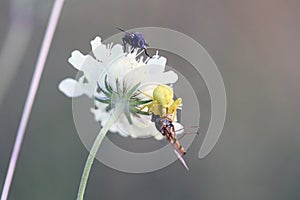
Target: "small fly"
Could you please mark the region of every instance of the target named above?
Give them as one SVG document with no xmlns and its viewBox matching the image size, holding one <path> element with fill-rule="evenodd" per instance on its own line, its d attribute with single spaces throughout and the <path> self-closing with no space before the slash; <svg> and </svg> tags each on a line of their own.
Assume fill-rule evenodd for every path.
<svg viewBox="0 0 300 200">
<path fill-rule="evenodd" d="M 126 51 L 126 46 L 128 43 L 131 47 L 130 53 L 131 52 L 133 52 L 135 48 L 139 48 L 143 50 L 144 50 L 146 55 L 151 58 L 147 51 L 147 48 L 149 45 L 146 41 L 143 34 L 139 32 L 128 32 L 118 27 L 117 28 L 117 29 L 125 33 L 125 35 L 122 39 L 123 42 L 124 52 Z"/>
</svg>

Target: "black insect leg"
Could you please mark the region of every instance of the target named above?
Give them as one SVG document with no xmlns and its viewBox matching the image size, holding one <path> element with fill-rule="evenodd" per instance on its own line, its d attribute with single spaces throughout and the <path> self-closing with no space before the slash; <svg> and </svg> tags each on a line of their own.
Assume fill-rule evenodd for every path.
<svg viewBox="0 0 300 200">
<path fill-rule="evenodd" d="M 144 48 L 145 54 L 150 58 L 152 58 L 148 53 L 146 48 Z"/>
<path fill-rule="evenodd" d="M 134 48 L 132 45 L 131 50 L 130 52 L 133 53 L 135 48 L 135 46 Z"/>
<path fill-rule="evenodd" d="M 123 48 L 125 54 L 126 51 L 126 46 L 127 42 L 126 42 L 125 38 L 122 38 L 123 44 Z"/>
</svg>

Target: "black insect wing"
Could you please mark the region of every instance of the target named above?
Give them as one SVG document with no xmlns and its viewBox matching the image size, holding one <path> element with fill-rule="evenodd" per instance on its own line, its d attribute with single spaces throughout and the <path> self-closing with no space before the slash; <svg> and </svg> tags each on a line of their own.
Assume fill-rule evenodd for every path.
<svg viewBox="0 0 300 200">
<path fill-rule="evenodd" d="M 133 40 L 134 46 L 135 47 L 139 48 L 144 49 L 146 48 L 147 44 L 144 37 L 142 33 L 137 32 L 133 34 L 135 35 Z"/>
</svg>

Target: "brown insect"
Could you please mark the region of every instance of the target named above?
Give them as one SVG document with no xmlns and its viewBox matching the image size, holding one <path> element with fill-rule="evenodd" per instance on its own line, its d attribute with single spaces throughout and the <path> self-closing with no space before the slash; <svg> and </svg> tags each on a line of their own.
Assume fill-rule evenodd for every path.
<svg viewBox="0 0 300 200">
<path fill-rule="evenodd" d="M 179 159 L 188 171 L 189 169 L 184 160 L 182 156 L 186 154 L 184 147 L 180 144 L 179 140 L 183 137 L 189 133 L 184 133 L 178 140 L 175 133 L 186 128 L 182 128 L 175 131 L 174 120 L 176 116 L 176 112 L 181 103 L 182 99 L 181 98 L 173 99 L 174 97 L 172 88 L 166 85 L 158 85 L 153 92 L 153 97 L 139 90 L 140 94 L 142 94 L 152 100 L 152 103 L 145 105 L 138 110 L 142 111 L 146 106 L 148 109 L 147 113 L 152 113 L 152 117 L 151 121 L 155 123 L 156 129 L 172 144 L 173 150 Z M 200 128 L 197 126 L 195 127 L 189 127 L 192 128 Z M 191 132 L 192 134 L 196 132 Z"/>
<path fill-rule="evenodd" d="M 180 143 L 179 140 L 188 133 L 183 134 L 178 140 L 175 133 L 183 129 L 177 130 L 175 130 L 175 126 L 174 126 L 172 118 L 167 116 L 160 117 L 159 115 L 152 115 L 152 119 L 151 119 L 155 124 L 156 128 L 162 135 L 166 137 L 168 141 L 172 144 L 174 152 L 185 167 L 188 171 L 189 169 L 182 156 L 186 154 L 186 152 L 184 148 Z M 199 127 L 195 127 L 193 128 L 197 128 Z M 197 134 L 199 134 L 198 131 Z"/>
<path fill-rule="evenodd" d="M 166 116 L 164 117 L 160 117 L 157 115 L 153 115 L 152 120 L 153 121 L 154 121 L 156 127 L 159 132 L 168 139 L 169 142 L 179 151 L 181 155 L 185 155 L 186 153 L 185 149 L 182 146 L 177 139 L 174 125 L 172 119 Z"/>
</svg>

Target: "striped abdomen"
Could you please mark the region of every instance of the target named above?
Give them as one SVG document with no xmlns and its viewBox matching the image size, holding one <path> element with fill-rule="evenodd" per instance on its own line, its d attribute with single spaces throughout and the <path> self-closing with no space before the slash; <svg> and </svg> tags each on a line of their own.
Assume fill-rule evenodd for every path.
<svg viewBox="0 0 300 200">
<path fill-rule="evenodd" d="M 174 137 L 170 134 L 166 134 L 166 136 L 170 143 L 179 151 L 181 155 L 185 155 L 186 153 L 185 149 L 183 147 L 175 137 Z"/>
</svg>

